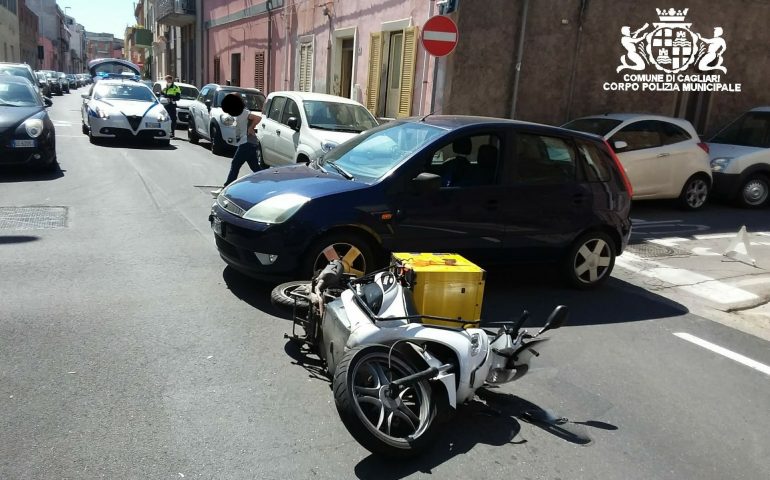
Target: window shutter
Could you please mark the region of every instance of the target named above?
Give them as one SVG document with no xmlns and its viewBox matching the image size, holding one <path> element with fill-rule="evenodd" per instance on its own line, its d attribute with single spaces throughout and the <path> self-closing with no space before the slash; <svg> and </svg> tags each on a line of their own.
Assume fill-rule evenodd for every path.
<svg viewBox="0 0 770 480">
<path fill-rule="evenodd" d="M 214 57 L 214 83 L 216 84 L 220 84 L 220 58 L 218 57 Z"/>
<path fill-rule="evenodd" d="M 366 100 L 366 107 L 373 115 L 377 115 L 376 111 L 379 98 L 382 46 L 382 32 L 375 32 L 370 34 L 369 61 Z"/>
<path fill-rule="evenodd" d="M 312 90 L 312 79 L 313 71 L 312 73 L 313 61 L 313 48 L 312 43 L 303 43 L 300 45 L 299 66 L 299 80 L 298 91 L 311 92 Z"/>
<path fill-rule="evenodd" d="M 264 93 L 265 91 L 265 74 L 264 70 L 265 58 L 265 52 L 256 52 L 255 55 L 255 64 L 254 85 L 257 89 Z"/>
<path fill-rule="evenodd" d="M 403 44 L 401 74 L 402 76 L 399 96 L 398 117 L 407 117 L 411 115 L 412 98 L 413 94 L 415 65 L 416 63 L 417 37 L 417 27 L 409 27 L 404 30 L 404 39 Z"/>
</svg>

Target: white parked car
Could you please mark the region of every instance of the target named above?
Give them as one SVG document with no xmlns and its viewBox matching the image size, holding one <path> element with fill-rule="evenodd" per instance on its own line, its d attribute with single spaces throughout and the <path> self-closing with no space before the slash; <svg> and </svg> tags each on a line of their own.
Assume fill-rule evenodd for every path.
<svg viewBox="0 0 770 480">
<path fill-rule="evenodd" d="M 752 208 L 760 207 L 770 203 L 770 107 L 758 107 L 747 112 L 732 122 L 710 139 L 709 143 L 715 195 L 730 199 L 745 207 Z"/>
<path fill-rule="evenodd" d="M 82 117 L 82 131 L 94 142 L 103 138 L 132 138 L 156 141 L 163 144 L 170 144 L 171 124 L 168 114 L 148 86 L 138 81 L 127 79 L 105 79 L 95 83 L 89 94 L 83 94 Z"/>
<path fill-rule="evenodd" d="M 361 133 L 378 125 L 377 121 L 365 107 L 359 103 L 342 97 L 317 93 L 288 91 L 272 92 L 267 98 L 262 119 L 257 129 L 257 134 L 260 144 L 261 160 L 265 166 L 275 166 L 311 162 L 343 142 Z"/>
<path fill-rule="evenodd" d="M 219 155 L 237 146 L 242 136 L 246 134 L 246 126 L 236 124 L 235 119 L 222 111 L 221 106 L 222 100 L 227 94 L 234 93 L 240 94 L 245 102 L 246 108 L 252 112 L 260 114 L 265 101 L 265 96 L 258 89 L 208 84 L 202 87 L 196 100 L 189 107 L 188 137 L 191 143 L 196 144 L 202 139 L 210 141 L 212 153 Z"/>
<path fill-rule="evenodd" d="M 190 113 L 189 109 L 192 104 L 197 98 L 200 92 L 194 85 L 179 82 L 175 82 L 176 85 L 180 87 L 181 93 L 180 99 L 176 102 L 177 106 L 177 126 L 188 126 Z M 153 92 L 158 96 L 166 84 L 165 81 L 161 81 L 155 82 L 153 86 Z"/>
<path fill-rule="evenodd" d="M 706 202 L 712 185 L 712 178 L 707 145 L 701 141 L 693 126 L 687 120 L 663 116 L 639 114 L 608 114 L 580 118 L 569 122 L 562 127 L 602 136 L 615 151 L 633 187 L 633 199 L 678 199 L 683 208 L 690 210 L 700 209 Z"/>
</svg>

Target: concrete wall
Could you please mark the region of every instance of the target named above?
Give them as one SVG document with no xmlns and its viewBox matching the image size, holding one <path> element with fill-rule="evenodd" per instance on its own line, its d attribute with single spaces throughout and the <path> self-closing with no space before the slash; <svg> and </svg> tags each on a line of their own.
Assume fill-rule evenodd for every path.
<svg viewBox="0 0 770 480">
<path fill-rule="evenodd" d="M 607 92 L 602 88 L 603 82 L 622 81 L 623 72 L 615 73 L 625 51 L 620 43 L 622 26 L 630 26 L 633 31 L 646 23 L 659 22 L 655 9 L 670 6 L 632 0 L 529 0 L 516 118 L 557 125 L 578 116 L 606 112 L 645 112 L 684 116 L 684 107 L 691 93 L 673 92 Z M 461 0 L 457 14 L 461 40 L 449 64 L 445 112 L 510 117 L 519 30 L 524 0 Z M 693 31 L 711 38 L 715 26 L 723 26 L 727 49 L 723 56 L 728 73 L 722 75 L 722 83 L 742 83 L 742 93 L 716 92 L 706 97 L 702 133 L 710 134 L 714 129 L 751 107 L 770 103 L 770 91 L 767 87 L 767 79 L 770 74 L 770 34 L 770 3 L 760 0 L 726 0 L 716 3 L 709 0 L 689 0 L 687 20 Z M 582 32 L 579 28 L 581 7 L 583 11 Z M 645 73 L 660 73 L 653 67 L 649 67 Z"/>
<path fill-rule="evenodd" d="M 19 20 L 18 15 L 3 7 L 0 7 L 0 61 L 18 62 L 20 58 Z"/>
</svg>

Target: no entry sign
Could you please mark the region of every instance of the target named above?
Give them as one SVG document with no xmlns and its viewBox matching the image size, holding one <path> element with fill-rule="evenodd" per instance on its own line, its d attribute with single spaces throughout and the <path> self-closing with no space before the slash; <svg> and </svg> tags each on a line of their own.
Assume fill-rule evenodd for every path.
<svg viewBox="0 0 770 480">
<path fill-rule="evenodd" d="M 427 20 L 423 28 L 421 39 L 424 47 L 429 54 L 440 57 L 447 55 L 453 51 L 457 44 L 458 38 L 458 30 L 457 26 L 452 19 L 446 16 L 436 15 Z"/>
</svg>

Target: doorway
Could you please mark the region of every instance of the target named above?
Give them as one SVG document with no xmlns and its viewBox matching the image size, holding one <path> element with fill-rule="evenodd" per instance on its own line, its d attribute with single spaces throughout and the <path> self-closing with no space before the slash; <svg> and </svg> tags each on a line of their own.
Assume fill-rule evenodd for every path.
<svg viewBox="0 0 770 480">
<path fill-rule="evenodd" d="M 354 51 L 354 40 L 353 37 L 342 39 L 340 76 L 340 90 L 339 95 L 345 98 L 351 98 L 352 71 L 353 67 Z"/>
<path fill-rule="evenodd" d="M 241 53 L 232 53 L 231 56 L 231 72 L 230 79 L 231 85 L 236 86 L 240 86 L 241 68 Z"/>
<path fill-rule="evenodd" d="M 398 114 L 399 108 L 400 95 L 402 74 L 401 70 L 402 66 L 403 44 L 404 37 L 403 32 L 394 32 L 389 35 L 388 50 L 388 57 L 386 83 L 385 116 L 389 118 L 396 118 Z"/>
</svg>

